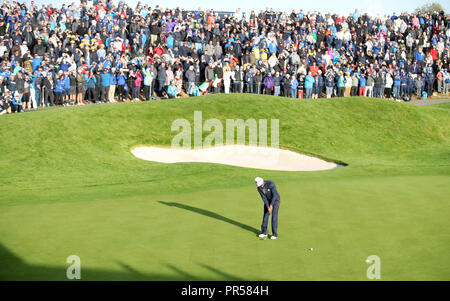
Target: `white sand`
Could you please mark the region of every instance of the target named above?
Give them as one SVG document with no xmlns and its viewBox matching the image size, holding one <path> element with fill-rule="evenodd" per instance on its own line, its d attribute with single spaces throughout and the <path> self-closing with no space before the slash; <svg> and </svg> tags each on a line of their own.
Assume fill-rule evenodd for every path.
<svg viewBox="0 0 450 301">
<path fill-rule="evenodd" d="M 251 168 L 271 170 L 296 171 L 312 171 L 333 169 L 341 166 L 339 164 L 287 150 L 278 148 L 241 145 L 226 145 L 200 149 L 170 148 L 145 146 L 132 149 L 131 151 L 136 157 L 145 160 L 166 163 L 191 162 L 197 162 L 223 164 Z"/>
</svg>

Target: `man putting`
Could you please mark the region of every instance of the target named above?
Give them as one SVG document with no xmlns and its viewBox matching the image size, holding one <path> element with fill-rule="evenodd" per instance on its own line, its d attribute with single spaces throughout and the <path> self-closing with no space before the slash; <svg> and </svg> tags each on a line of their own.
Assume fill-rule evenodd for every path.
<svg viewBox="0 0 450 301">
<path fill-rule="evenodd" d="M 259 236 L 260 238 L 264 238 L 268 236 L 268 229 L 269 217 L 272 212 L 272 234 L 271 239 L 277 239 L 278 235 L 277 231 L 278 223 L 278 212 L 280 204 L 280 196 L 277 191 L 275 184 L 271 181 L 267 180 L 265 182 L 262 178 L 258 177 L 254 179 L 257 186 L 258 193 L 259 192 L 264 203 L 264 210 L 263 221 L 261 227 L 261 232 L 262 232 Z"/>
</svg>

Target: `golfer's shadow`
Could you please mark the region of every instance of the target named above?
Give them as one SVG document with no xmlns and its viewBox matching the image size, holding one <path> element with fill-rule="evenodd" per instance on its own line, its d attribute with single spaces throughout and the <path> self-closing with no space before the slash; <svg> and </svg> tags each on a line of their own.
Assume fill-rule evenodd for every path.
<svg viewBox="0 0 450 301">
<path fill-rule="evenodd" d="M 241 228 L 245 230 L 249 231 L 257 235 L 260 233 L 260 230 L 234 220 L 228 218 L 208 210 L 203 209 L 191 206 L 184 204 L 173 202 L 169 202 L 157 201 L 160 203 L 169 206 L 175 207 L 193 212 L 225 222 Z"/>
</svg>

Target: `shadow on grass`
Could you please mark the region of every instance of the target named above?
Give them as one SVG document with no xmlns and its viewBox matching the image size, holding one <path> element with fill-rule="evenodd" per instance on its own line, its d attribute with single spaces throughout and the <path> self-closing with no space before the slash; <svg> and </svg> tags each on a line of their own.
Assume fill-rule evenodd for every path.
<svg viewBox="0 0 450 301">
<path fill-rule="evenodd" d="M 122 267 L 123 271 L 117 271 L 87 268 L 83 268 L 83 258 L 81 258 L 81 280 L 96 281 L 110 280 L 111 281 L 211 281 L 244 281 L 244 279 L 235 276 L 221 271 L 205 264 L 198 264 L 207 271 L 206 274 L 211 276 L 197 276 L 184 271 L 181 269 L 169 264 L 164 265 L 174 273 L 142 273 L 127 264 L 120 261 L 115 262 Z M 50 266 L 30 264 L 18 257 L 10 250 L 0 243 L 0 281 L 15 281 L 28 280 L 32 281 L 53 280 L 59 281 L 64 280 L 68 280 L 65 273 L 70 264 L 58 266 Z M 64 262 L 65 258 L 61 260 Z"/>
<path fill-rule="evenodd" d="M 257 235 L 261 232 L 259 230 L 248 225 L 242 223 L 223 216 L 211 211 L 196 207 L 191 206 L 184 204 L 174 202 L 170 202 L 158 201 L 160 203 L 169 206 L 175 207 L 193 212 L 225 222 L 233 225 L 245 230 L 253 233 Z"/>
</svg>

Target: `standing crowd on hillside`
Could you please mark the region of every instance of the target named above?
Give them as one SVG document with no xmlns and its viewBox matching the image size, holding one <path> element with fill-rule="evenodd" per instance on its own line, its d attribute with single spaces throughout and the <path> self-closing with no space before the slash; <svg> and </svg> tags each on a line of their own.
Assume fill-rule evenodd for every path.
<svg viewBox="0 0 450 301">
<path fill-rule="evenodd" d="M 14 1 L 4 1 L 0 8 L 0 114 L 57 105 L 134 101 L 195 96 L 211 93 L 253 93 L 298 98 L 365 96 L 408 101 L 413 97 L 428 98 L 437 93 L 448 95 L 450 84 L 449 54 L 450 36 L 449 16 L 442 12 L 427 14 L 404 13 L 380 17 L 371 17 L 356 10 L 347 16 L 302 11 L 278 12 L 268 9 L 247 16 L 239 10 L 229 14 L 206 10 L 187 11 L 179 8 L 163 9 L 139 3 L 133 9 L 123 1 L 111 0 L 82 1 L 54 8 L 52 4 L 37 7 L 32 0 L 30 5 Z"/>
</svg>

